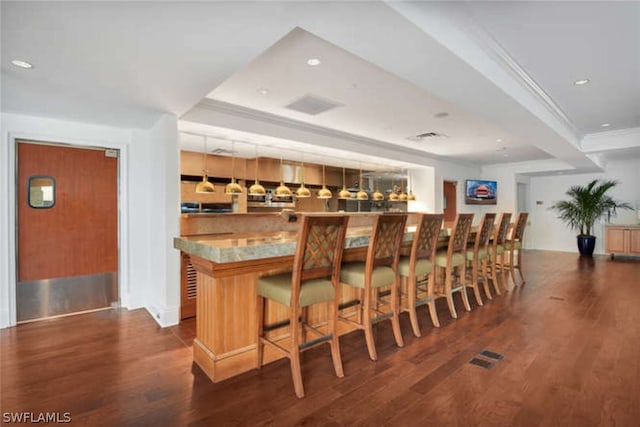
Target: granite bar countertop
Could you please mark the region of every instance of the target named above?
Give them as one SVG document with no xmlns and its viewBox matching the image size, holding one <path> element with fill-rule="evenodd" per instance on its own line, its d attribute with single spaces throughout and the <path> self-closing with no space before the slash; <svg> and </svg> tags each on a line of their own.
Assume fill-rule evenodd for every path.
<svg viewBox="0 0 640 427">
<path fill-rule="evenodd" d="M 228 263 L 288 256 L 293 256 L 295 252 L 298 232 L 286 231 L 281 232 L 252 233 L 244 234 L 228 234 L 185 236 L 174 238 L 174 248 L 193 256 L 199 257 L 217 263 Z M 368 246 L 371 231 L 369 227 L 348 228 L 345 240 L 345 249 Z M 403 240 L 406 245 L 411 243 L 416 226 L 409 226 L 406 231 Z M 449 230 L 443 229 L 444 236 Z"/>
</svg>

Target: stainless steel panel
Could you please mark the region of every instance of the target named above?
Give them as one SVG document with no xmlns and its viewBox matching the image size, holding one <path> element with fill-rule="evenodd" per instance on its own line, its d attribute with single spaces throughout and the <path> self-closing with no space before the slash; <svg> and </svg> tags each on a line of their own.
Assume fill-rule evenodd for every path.
<svg viewBox="0 0 640 427">
<path fill-rule="evenodd" d="M 102 273 L 100 274 L 21 282 L 17 283 L 17 321 L 19 322 L 103 308 L 111 307 L 112 303 L 117 302 L 118 288 L 117 273 Z"/>
</svg>

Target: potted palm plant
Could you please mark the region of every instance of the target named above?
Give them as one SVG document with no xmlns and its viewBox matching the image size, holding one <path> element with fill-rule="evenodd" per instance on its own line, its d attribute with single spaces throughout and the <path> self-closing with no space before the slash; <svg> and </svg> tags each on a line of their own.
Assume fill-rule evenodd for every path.
<svg viewBox="0 0 640 427">
<path fill-rule="evenodd" d="M 631 205 L 613 199 L 607 192 L 619 183 L 613 180 L 603 180 L 595 179 L 584 186 L 576 185 L 570 187 L 566 194 L 570 199 L 554 203 L 550 208 L 558 212 L 558 218 L 567 223 L 571 229 L 578 231 L 577 242 L 580 255 L 592 255 L 595 247 L 596 238 L 592 233 L 594 223 L 606 215 L 607 219 L 616 214 L 616 209 L 631 209 Z"/>
</svg>

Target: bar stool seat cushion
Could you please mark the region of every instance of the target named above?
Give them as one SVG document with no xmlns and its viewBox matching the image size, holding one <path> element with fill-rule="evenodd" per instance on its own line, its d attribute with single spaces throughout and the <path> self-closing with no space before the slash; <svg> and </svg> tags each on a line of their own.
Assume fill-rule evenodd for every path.
<svg viewBox="0 0 640 427">
<path fill-rule="evenodd" d="M 416 261 L 415 272 L 416 277 L 427 275 L 433 270 L 433 266 L 431 262 L 427 259 L 420 259 Z M 403 256 L 400 259 L 398 267 L 401 276 L 409 277 L 410 273 L 410 257 Z"/>
<path fill-rule="evenodd" d="M 504 253 L 505 249 L 505 246 L 501 244 L 497 244 L 499 245 L 496 245 L 496 252 L 497 254 L 501 254 Z"/>
<path fill-rule="evenodd" d="M 257 280 L 257 293 L 261 296 L 275 301 L 288 307 L 290 306 L 291 298 L 291 291 L 292 275 L 288 273 L 278 275 L 262 277 Z M 330 279 L 319 278 L 321 279 L 312 279 L 301 282 L 299 302 L 301 307 L 305 307 L 311 305 L 324 302 L 331 301 L 335 298 L 335 291 Z"/>
<path fill-rule="evenodd" d="M 447 267 L 447 251 L 440 251 L 436 253 L 435 260 L 435 264 L 440 267 Z M 459 253 L 452 254 L 451 264 L 453 267 L 465 264 L 465 256 Z"/>
<path fill-rule="evenodd" d="M 340 281 L 349 285 L 360 288 L 365 288 L 365 262 L 354 262 L 342 264 Z M 394 284 L 395 282 L 395 274 L 392 268 L 388 266 L 379 266 L 374 268 L 371 279 L 372 288 L 382 287 Z"/>
<path fill-rule="evenodd" d="M 478 261 L 483 260 L 488 257 L 488 253 L 486 249 L 482 248 L 478 250 Z M 473 261 L 473 250 L 468 250 L 466 253 L 467 260 L 469 261 Z"/>
<path fill-rule="evenodd" d="M 514 244 L 514 249 L 517 250 L 521 249 L 521 245 L 522 246 L 520 241 L 515 241 Z M 511 241 L 506 241 L 504 247 L 506 250 L 510 250 L 511 248 Z"/>
</svg>

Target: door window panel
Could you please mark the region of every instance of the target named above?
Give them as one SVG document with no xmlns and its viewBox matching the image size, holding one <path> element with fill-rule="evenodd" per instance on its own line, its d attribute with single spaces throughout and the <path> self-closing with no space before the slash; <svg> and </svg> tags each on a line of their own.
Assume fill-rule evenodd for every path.
<svg viewBox="0 0 640 427">
<path fill-rule="evenodd" d="M 34 175 L 36 176 L 30 176 L 28 180 L 28 203 L 29 207 L 37 209 L 44 209 L 53 207 L 55 205 L 56 187 L 54 178 L 50 176 Z"/>
</svg>

